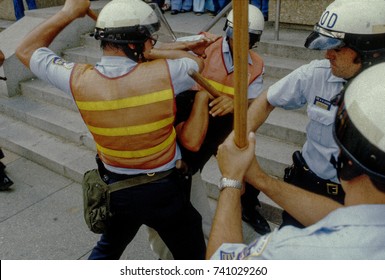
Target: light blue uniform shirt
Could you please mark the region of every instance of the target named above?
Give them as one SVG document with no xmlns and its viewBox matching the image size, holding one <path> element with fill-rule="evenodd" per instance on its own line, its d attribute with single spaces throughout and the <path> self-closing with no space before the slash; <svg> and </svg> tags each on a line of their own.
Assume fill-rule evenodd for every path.
<svg viewBox="0 0 385 280">
<path fill-rule="evenodd" d="M 248 99 L 254 99 L 256 98 L 262 93 L 263 89 L 263 81 L 264 67 L 261 74 L 248 86 Z M 234 71 L 233 59 L 231 54 L 229 45 L 226 39 L 227 38 L 224 38 L 222 44 L 222 51 L 225 64 L 228 73 L 230 73 Z M 249 54 L 248 53 L 248 63 L 253 66 L 253 62 Z"/>
<path fill-rule="evenodd" d="M 380 259 L 385 260 L 385 221 L 384 217 L 385 209 L 385 205 L 381 204 L 372 204 L 370 205 L 362 205 L 340 208 L 334 211 L 317 223 L 309 227 L 302 229 L 291 226 L 286 226 L 269 234 L 257 239 L 248 246 L 241 244 L 224 244 L 217 250 L 211 259 L 276 259 L 280 260 L 299 259 L 321 260 L 338 259 L 359 259 L 363 260 L 370 259 Z"/>
<path fill-rule="evenodd" d="M 30 63 L 30 69 L 38 78 L 47 82 L 58 88 L 64 92 L 72 96 L 70 85 L 70 78 L 72 70 L 75 64 L 71 62 L 67 62 L 47 48 L 40 48 L 33 53 Z M 183 59 L 167 60 L 170 72 L 171 80 L 175 95 L 190 89 L 196 82 L 187 74 L 189 69 L 199 70 L 198 64 L 194 60 L 187 58 L 181 58 Z M 108 77 L 112 78 L 124 75 L 132 70 L 138 63 L 126 57 L 108 56 L 103 56 L 100 62 L 95 65 L 96 70 Z M 181 159 L 181 152 L 177 145 L 176 153 L 173 160 L 165 165 L 155 169 L 130 169 L 113 167 L 105 164 L 107 169 L 115 173 L 132 175 L 134 174 L 158 172 L 168 170 L 175 167 L 176 160 Z"/>
<path fill-rule="evenodd" d="M 334 182 L 339 182 L 335 168 L 330 162 L 332 157 L 337 158 L 339 153 L 339 148 L 334 140 L 332 132 L 337 106 L 331 105 L 331 99 L 337 95 L 341 90 L 346 81 L 333 75 L 331 69 L 329 61 L 325 60 L 316 60 L 306 65 L 300 67 L 270 87 L 267 96 L 269 103 L 275 107 L 281 107 L 285 109 L 297 109 L 307 104 L 307 114 L 309 118 L 309 122 L 306 128 L 307 138 L 302 150 L 302 154 L 310 169 L 320 177 L 326 180 L 330 180 Z"/>
</svg>

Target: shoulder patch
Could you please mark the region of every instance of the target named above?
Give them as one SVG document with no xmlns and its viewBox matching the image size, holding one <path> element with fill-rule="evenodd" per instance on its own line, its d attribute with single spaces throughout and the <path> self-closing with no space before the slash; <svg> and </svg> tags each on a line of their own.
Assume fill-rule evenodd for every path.
<svg viewBox="0 0 385 280">
<path fill-rule="evenodd" d="M 266 234 L 257 239 L 253 242 L 248 245 L 239 255 L 238 253 L 237 259 L 246 259 L 251 256 L 259 256 L 262 254 L 270 240 L 271 234 Z"/>
<path fill-rule="evenodd" d="M 220 260 L 233 260 L 235 256 L 235 253 L 234 252 L 230 252 L 220 251 Z"/>
<path fill-rule="evenodd" d="M 59 57 L 55 57 L 52 62 L 53 64 L 57 65 L 62 66 L 67 69 L 72 69 L 74 67 L 74 63 L 70 62 L 70 63 L 66 61 Z"/>
</svg>

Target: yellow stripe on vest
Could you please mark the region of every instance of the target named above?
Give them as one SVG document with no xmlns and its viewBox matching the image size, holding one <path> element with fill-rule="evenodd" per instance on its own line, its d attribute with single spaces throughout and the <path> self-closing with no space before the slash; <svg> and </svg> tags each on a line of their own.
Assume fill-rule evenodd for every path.
<svg viewBox="0 0 385 280">
<path fill-rule="evenodd" d="M 162 101 L 169 100 L 173 98 L 173 93 L 171 89 L 168 89 L 160 91 L 143 95 L 125 98 L 116 100 L 106 101 L 76 101 L 77 106 L 80 110 L 93 111 L 101 111 L 114 110 L 133 107 L 150 104 Z"/>
<path fill-rule="evenodd" d="M 169 146 L 175 141 L 176 135 L 175 129 L 174 128 L 172 132 L 170 135 L 165 141 L 158 145 L 148 149 L 139 150 L 135 151 L 121 151 L 105 148 L 101 146 L 96 143 L 97 150 L 98 150 L 106 155 L 115 156 L 113 157 L 130 158 L 139 158 L 152 155 L 164 150 L 165 149 Z"/>
<path fill-rule="evenodd" d="M 88 127 L 91 133 L 99 135 L 108 136 L 126 136 L 142 134 L 152 132 L 165 127 L 173 123 L 174 121 L 174 117 L 171 117 L 160 121 L 147 124 L 133 126 L 113 128 L 104 128 L 96 127 L 88 125 Z"/>
<path fill-rule="evenodd" d="M 234 95 L 234 88 L 225 85 L 209 79 L 205 78 L 215 89 L 226 94 L 233 95 Z"/>
</svg>

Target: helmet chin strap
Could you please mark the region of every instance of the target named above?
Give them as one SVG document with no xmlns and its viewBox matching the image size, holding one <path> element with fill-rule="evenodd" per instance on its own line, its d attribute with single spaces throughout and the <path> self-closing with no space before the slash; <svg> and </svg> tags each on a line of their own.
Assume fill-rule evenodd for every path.
<svg viewBox="0 0 385 280">
<path fill-rule="evenodd" d="M 140 44 L 135 44 L 135 48 L 133 49 L 131 49 L 128 45 L 124 45 L 123 47 L 123 51 L 127 57 L 135 61 L 136 62 L 142 62 L 147 61 L 144 56 L 143 52 L 144 48 L 144 43 L 138 43 Z"/>
</svg>

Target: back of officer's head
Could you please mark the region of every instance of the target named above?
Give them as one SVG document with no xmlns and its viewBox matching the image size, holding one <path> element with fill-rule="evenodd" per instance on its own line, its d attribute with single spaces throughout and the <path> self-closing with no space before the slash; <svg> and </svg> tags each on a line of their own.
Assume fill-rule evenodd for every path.
<svg viewBox="0 0 385 280">
<path fill-rule="evenodd" d="M 128 56 L 136 60 L 143 50 L 144 43 L 153 36 L 154 33 L 160 29 L 160 22 L 154 10 L 147 4 L 141 0 L 113 0 L 104 6 L 99 15 L 96 23 L 94 35 L 97 40 L 101 40 L 101 46 L 104 47 L 108 45 L 119 48 L 125 47 L 129 44 L 135 44 L 135 51 L 129 53 Z"/>
<path fill-rule="evenodd" d="M 248 22 L 249 44 L 249 49 L 256 47 L 256 43 L 260 41 L 261 36 L 264 29 L 264 17 L 262 13 L 258 8 L 253 5 L 249 4 L 248 7 Z M 233 39 L 234 18 L 233 11 L 232 9 L 228 15 L 224 28 L 227 38 Z"/>
<path fill-rule="evenodd" d="M 376 187 L 383 192 L 385 192 L 385 89 L 385 63 L 380 63 L 365 70 L 348 83 L 346 90 L 343 93 L 343 98 L 337 113 L 334 130 L 334 137 L 341 150 L 338 168 L 340 178 L 343 180 L 350 180 L 365 173 L 368 176 Z"/>
</svg>

